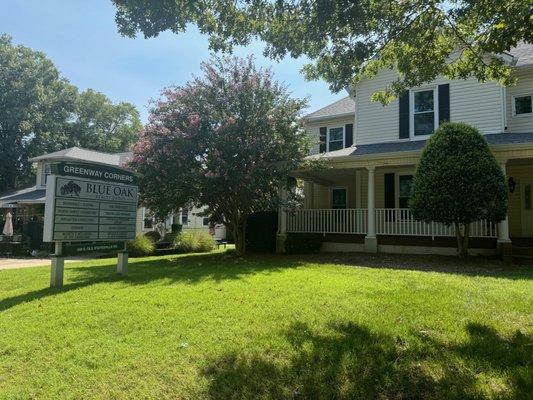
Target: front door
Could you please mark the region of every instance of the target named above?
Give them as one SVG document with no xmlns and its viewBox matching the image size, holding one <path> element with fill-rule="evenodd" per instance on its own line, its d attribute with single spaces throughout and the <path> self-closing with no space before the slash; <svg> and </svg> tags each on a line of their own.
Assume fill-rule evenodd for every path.
<svg viewBox="0 0 533 400">
<path fill-rule="evenodd" d="M 523 181 L 522 200 L 522 236 L 527 237 L 533 237 L 533 180 L 529 180 L 527 181 Z"/>
</svg>

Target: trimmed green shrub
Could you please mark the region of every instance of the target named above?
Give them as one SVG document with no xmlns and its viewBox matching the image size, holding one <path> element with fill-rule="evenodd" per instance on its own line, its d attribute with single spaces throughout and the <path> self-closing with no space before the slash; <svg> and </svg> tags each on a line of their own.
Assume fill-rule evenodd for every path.
<svg viewBox="0 0 533 400">
<path fill-rule="evenodd" d="M 286 253 L 291 254 L 310 254 L 319 253 L 321 249 L 322 245 L 322 234 L 311 234 L 289 233 L 285 241 L 285 249 Z"/>
<path fill-rule="evenodd" d="M 439 127 L 431 137 L 422 153 L 412 184 L 409 206 L 416 219 L 427 222 L 435 221 L 450 226 L 454 226 L 457 233 L 458 254 L 466 257 L 468 247 L 469 227 L 471 223 L 483 219 L 498 222 L 506 218 L 508 190 L 503 172 L 491 151 L 485 138 L 475 127 L 462 123 L 445 123 Z"/>
<path fill-rule="evenodd" d="M 276 246 L 276 234 L 278 227 L 278 213 L 274 211 L 264 211 L 262 212 L 257 212 L 252 214 L 248 217 L 246 231 L 246 250 L 253 252 L 275 252 Z"/>
<path fill-rule="evenodd" d="M 208 232 L 202 231 L 183 231 L 176 237 L 175 242 L 177 248 L 182 252 L 188 253 L 203 252 L 208 252 L 213 250 L 215 246 L 215 242 L 212 236 Z"/>
<path fill-rule="evenodd" d="M 161 234 L 157 231 L 153 230 L 145 233 L 144 236 L 148 238 L 154 243 L 156 243 L 161 240 Z"/>
<path fill-rule="evenodd" d="M 127 246 L 128 252 L 132 257 L 136 257 L 147 256 L 153 254 L 155 250 L 155 246 L 152 240 L 148 236 L 144 235 L 139 235 L 133 241 L 128 241 Z"/>
</svg>

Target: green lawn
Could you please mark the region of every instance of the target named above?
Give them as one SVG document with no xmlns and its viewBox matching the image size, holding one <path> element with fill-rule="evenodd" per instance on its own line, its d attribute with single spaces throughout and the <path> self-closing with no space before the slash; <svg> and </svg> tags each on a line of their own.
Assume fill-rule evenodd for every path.
<svg viewBox="0 0 533 400">
<path fill-rule="evenodd" d="M 525 268 L 508 269 L 494 261 L 470 261 L 465 265 L 452 258 L 401 257 L 356 255 L 284 256 L 252 256 L 241 259 L 221 253 L 208 255 L 185 255 L 131 260 L 129 277 L 122 278 L 115 275 L 113 261 L 107 259 L 66 265 L 64 289 L 48 289 L 49 267 L 0 271 L 0 398 L 15 399 L 103 398 L 138 399 L 256 399 L 260 398 L 299 399 L 406 399 L 531 398 L 533 391 L 533 270 Z"/>
</svg>

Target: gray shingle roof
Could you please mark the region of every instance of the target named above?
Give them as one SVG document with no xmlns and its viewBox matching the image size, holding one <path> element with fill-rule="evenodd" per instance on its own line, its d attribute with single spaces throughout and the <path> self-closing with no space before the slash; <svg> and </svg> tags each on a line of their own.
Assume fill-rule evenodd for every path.
<svg viewBox="0 0 533 400">
<path fill-rule="evenodd" d="M 533 44 L 524 43 L 520 43 L 515 47 L 510 50 L 509 53 L 514 56 L 517 60 L 516 67 L 520 67 L 528 65 L 533 65 Z"/>
<path fill-rule="evenodd" d="M 351 114 L 355 114 L 355 104 L 354 99 L 348 96 L 331 104 L 316 111 L 305 116 L 304 119 L 309 120 L 325 118 L 343 116 Z"/>
<path fill-rule="evenodd" d="M 378 143 L 355 146 L 327 153 L 318 154 L 310 157 L 315 158 L 323 156 L 333 159 L 344 157 L 355 157 L 373 155 L 402 152 L 419 151 L 423 149 L 427 141 L 425 140 L 419 140 L 415 141 L 405 141 Z M 503 133 L 499 134 L 489 134 L 484 136 L 491 147 L 514 144 L 520 144 L 531 143 L 533 147 L 533 133 Z"/>
<path fill-rule="evenodd" d="M 0 207 L 12 203 L 45 203 L 45 189 L 37 189 L 35 185 L 31 187 L 14 191 L 3 194 L 0 198 Z"/>
<path fill-rule="evenodd" d="M 132 156 L 132 152 L 116 153 L 114 154 L 85 149 L 77 147 L 74 147 L 47 154 L 30 159 L 31 162 L 35 162 L 45 160 L 65 160 L 82 161 L 93 162 L 107 165 L 118 166 L 123 166 L 126 162 L 130 160 Z"/>
</svg>

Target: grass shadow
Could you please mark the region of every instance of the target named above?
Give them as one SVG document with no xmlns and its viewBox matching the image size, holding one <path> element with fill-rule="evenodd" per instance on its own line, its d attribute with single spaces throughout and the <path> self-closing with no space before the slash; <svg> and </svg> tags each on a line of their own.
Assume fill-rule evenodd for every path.
<svg viewBox="0 0 533 400">
<path fill-rule="evenodd" d="M 300 260 L 316 264 L 331 264 L 370 268 L 446 273 L 459 275 L 493 277 L 515 280 L 524 279 L 533 279 L 533 267 L 512 265 L 506 263 L 494 257 L 470 257 L 466 259 L 462 259 L 455 256 L 425 255 L 417 255 L 374 253 L 319 253 L 321 254 L 299 256 Z"/>
<path fill-rule="evenodd" d="M 0 300 L 0 312 L 22 303 L 29 302 L 49 296 L 67 292 L 96 284 L 118 282 L 122 282 L 133 285 L 140 285 L 156 281 L 166 284 L 181 282 L 192 284 L 208 279 L 218 282 L 226 280 L 242 279 L 247 276 L 259 273 L 264 274 L 269 274 L 289 268 L 297 268 L 304 264 L 296 260 L 282 263 L 271 257 L 267 259 L 261 256 L 247 258 L 237 257 L 220 253 L 212 253 L 210 254 L 190 254 L 174 256 L 163 258 L 156 257 L 145 259 L 130 258 L 129 269 L 127 276 L 121 276 L 115 273 L 116 264 L 110 260 L 104 260 L 110 262 L 105 264 L 93 266 L 65 265 L 65 276 L 70 282 L 59 288 L 45 288 L 6 298 Z"/>
<path fill-rule="evenodd" d="M 266 398 L 271 399 L 428 399 L 479 399 L 488 398 L 525 399 L 532 394 L 531 355 L 532 336 L 520 334 L 509 340 L 499 336 L 491 327 L 470 324 L 466 326 L 469 337 L 465 343 L 450 344 L 436 340 L 409 340 L 374 332 L 363 326 L 352 323 L 334 324 L 319 333 L 313 332 L 306 324 L 296 323 L 285 333 L 294 354 L 287 363 L 275 362 L 266 355 L 245 356 L 237 353 L 229 353 L 211 362 L 202 372 L 210 383 L 208 394 L 211 400 L 235 398 L 242 399 Z M 505 382 L 502 387 L 484 386 L 485 380 L 493 373 Z"/>
</svg>

